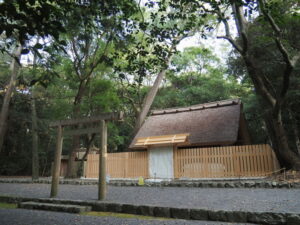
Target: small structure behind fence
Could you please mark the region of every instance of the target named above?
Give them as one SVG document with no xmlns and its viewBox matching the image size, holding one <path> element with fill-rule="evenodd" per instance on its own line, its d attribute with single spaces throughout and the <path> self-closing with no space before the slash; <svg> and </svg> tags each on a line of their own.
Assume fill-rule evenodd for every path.
<svg viewBox="0 0 300 225">
<path fill-rule="evenodd" d="M 107 173 L 111 178 L 136 178 L 141 176 L 144 177 L 148 177 L 148 155 L 146 151 L 141 152 L 133 152 L 113 153 L 109 153 L 107 157 L 107 161 L 106 165 Z M 98 178 L 99 170 L 98 172 L 99 160 L 99 154 L 89 154 L 87 159 L 86 176 L 88 178 Z"/>
<path fill-rule="evenodd" d="M 219 147 L 197 148 L 175 149 L 174 154 L 174 174 L 176 178 L 184 177 L 191 178 L 215 178 L 238 177 L 256 177 L 269 175 L 280 168 L 274 152 L 270 146 L 265 144 L 263 145 L 256 145 L 234 146 Z"/>
</svg>

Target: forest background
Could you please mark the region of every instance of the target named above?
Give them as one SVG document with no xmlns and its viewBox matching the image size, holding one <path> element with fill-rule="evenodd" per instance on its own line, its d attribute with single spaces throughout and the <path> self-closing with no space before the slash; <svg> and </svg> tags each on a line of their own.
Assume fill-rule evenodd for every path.
<svg viewBox="0 0 300 225">
<path fill-rule="evenodd" d="M 18 175 L 49 176 L 55 148 L 55 130 L 49 129 L 49 122 L 57 120 L 93 116 L 106 112 L 124 111 L 125 117 L 124 122 L 110 122 L 108 129 L 108 152 L 128 151 L 128 145 L 148 114 L 150 110 L 186 106 L 220 100 L 238 98 L 242 100 L 253 143 L 268 143 L 272 145 L 282 166 L 300 170 L 300 142 L 299 138 L 300 118 L 299 105 L 300 101 L 299 54 L 300 25 L 299 2 L 295 0 L 261 0 L 257 1 L 227 0 L 208 0 L 204 1 L 188 0 L 136 1 L 132 0 L 114 1 L 76 1 L 28 0 L 24 1 L 0 1 L 0 38 L 0 98 L 1 104 L 0 127 L 0 175 Z M 65 137 L 63 153 L 74 160 L 76 149 L 81 147 L 90 148 L 100 146 L 96 135 Z M 216 39 L 223 40 L 226 49 L 212 47 L 203 43 Z M 178 50 L 186 40 L 195 40 L 196 36 L 198 41 L 194 46 Z M 78 171 L 74 171 L 74 165 L 69 162 L 68 177 L 76 177 Z"/>
</svg>

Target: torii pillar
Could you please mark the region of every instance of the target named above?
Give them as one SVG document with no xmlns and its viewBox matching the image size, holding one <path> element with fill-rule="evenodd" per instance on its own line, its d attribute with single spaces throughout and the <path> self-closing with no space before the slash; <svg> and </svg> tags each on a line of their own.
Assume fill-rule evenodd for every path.
<svg viewBox="0 0 300 225">
<path fill-rule="evenodd" d="M 50 127 L 57 127 L 57 140 L 56 149 L 53 167 L 51 188 L 50 197 L 53 198 L 57 196 L 59 180 L 61 160 L 61 156 L 63 143 L 63 128 L 67 126 L 80 125 L 78 124 L 90 125 L 90 126 L 100 121 L 100 127 L 95 127 L 93 126 L 89 128 L 70 130 L 65 132 L 65 134 L 74 135 L 87 134 L 100 133 L 101 139 L 101 146 L 99 154 L 99 169 L 98 192 L 98 200 L 104 200 L 106 196 L 106 170 L 107 148 L 107 121 L 118 120 L 123 120 L 123 112 L 119 112 L 117 113 L 104 113 L 99 115 L 99 116 L 87 118 L 77 119 L 64 120 L 56 121 L 50 124 Z"/>
</svg>

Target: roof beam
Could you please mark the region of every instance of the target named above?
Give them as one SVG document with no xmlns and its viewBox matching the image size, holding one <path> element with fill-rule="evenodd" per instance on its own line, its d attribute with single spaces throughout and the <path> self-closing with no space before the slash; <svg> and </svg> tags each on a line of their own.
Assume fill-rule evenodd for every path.
<svg viewBox="0 0 300 225">
<path fill-rule="evenodd" d="M 184 134 L 176 134 L 172 135 L 154 136 L 150 137 L 138 138 L 134 146 L 138 147 L 143 146 L 155 145 L 166 144 L 171 144 L 184 143 L 186 142 L 189 135 L 188 133 Z"/>
<path fill-rule="evenodd" d="M 87 128 L 75 130 L 68 130 L 64 131 L 65 136 L 66 135 L 71 135 L 69 136 L 76 135 L 90 134 L 94 134 L 102 132 L 101 131 L 101 130 L 100 126 L 97 127 Z"/>
</svg>

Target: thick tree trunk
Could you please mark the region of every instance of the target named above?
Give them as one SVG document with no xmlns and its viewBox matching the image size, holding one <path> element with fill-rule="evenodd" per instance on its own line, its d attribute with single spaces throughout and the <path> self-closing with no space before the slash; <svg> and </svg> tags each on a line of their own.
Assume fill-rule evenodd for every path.
<svg viewBox="0 0 300 225">
<path fill-rule="evenodd" d="M 279 157 L 281 158 L 283 162 L 285 167 L 289 169 L 291 168 L 296 170 L 300 170 L 300 156 L 291 150 L 289 146 L 288 139 L 287 135 L 282 122 L 281 111 L 279 111 L 277 115 L 273 115 L 273 116 L 272 120 L 277 142 L 278 148 Z"/>
<path fill-rule="evenodd" d="M 32 124 L 32 179 L 34 180 L 39 178 L 39 163 L 38 144 L 38 134 L 37 115 L 36 111 L 35 92 L 34 87 L 32 87 L 31 94 L 31 106 Z"/>
<path fill-rule="evenodd" d="M 87 140 L 86 147 L 86 151 L 82 158 L 80 159 L 78 168 L 77 169 L 77 174 L 80 176 L 82 176 L 86 175 L 84 173 L 84 162 L 85 162 L 88 155 L 90 151 L 93 140 L 94 140 L 95 134 L 91 134 L 93 135 L 88 135 Z"/>
<path fill-rule="evenodd" d="M 291 123 L 293 133 L 295 141 L 296 150 L 297 150 L 299 157 L 300 155 L 300 141 L 298 129 L 297 125 L 297 121 L 290 110 L 288 110 L 289 116 Z"/>
<path fill-rule="evenodd" d="M 261 106 L 269 108 L 269 114 L 268 112 L 265 121 L 267 125 L 268 131 L 277 157 L 282 167 L 291 168 L 298 170 L 300 170 L 300 156 L 296 154 L 291 150 L 289 145 L 288 140 L 287 134 L 283 125 L 281 114 L 282 112 L 282 104 L 278 103 L 279 99 L 274 99 L 274 102 L 270 100 L 272 97 L 269 91 L 265 89 L 266 88 L 259 83 L 261 78 L 251 59 L 247 56 L 243 56 L 245 63 L 247 67 L 248 73 L 254 85 L 256 92 L 261 98 L 260 104 Z"/>
<path fill-rule="evenodd" d="M 298 56 L 292 59 L 288 51 L 283 44 L 281 38 L 281 34 L 282 32 L 277 24 L 266 8 L 264 1 L 259 1 L 260 14 L 263 15 L 271 27 L 275 34 L 274 39 L 277 49 L 280 53 L 285 64 L 285 72 L 278 77 L 282 77 L 282 82 L 280 88 L 275 89 L 268 79 L 264 75 L 256 66 L 254 56 L 249 53 L 249 44 L 251 44 L 248 39 L 248 23 L 244 15 L 244 7 L 239 0 L 230 0 L 230 2 L 235 20 L 236 28 L 240 38 L 239 42 L 235 41 L 231 36 L 230 27 L 227 19 L 218 7 L 217 7 L 219 19 L 223 22 L 225 28 L 226 36 L 222 36 L 219 38 L 226 38 L 241 55 L 245 63 L 249 75 L 255 88 L 257 95 L 261 97 L 261 104 L 262 108 L 268 107 L 269 111 L 266 117 L 266 122 L 268 130 L 268 134 L 270 135 L 276 155 L 282 166 L 295 169 L 300 171 L 300 156 L 292 151 L 289 145 L 287 134 L 284 128 L 281 117 L 282 107 L 289 87 L 290 77 L 294 68 Z"/>
<path fill-rule="evenodd" d="M 21 54 L 22 49 L 22 45 L 18 45 L 20 46 L 17 46 L 14 52 L 14 57 L 12 60 L 10 67 L 11 75 L 9 83 L 7 86 L 7 89 L 4 98 L 1 110 L 0 117 L 0 152 L 1 152 L 3 144 L 7 126 L 7 122 L 9 107 L 10 101 L 13 93 L 15 89 L 17 75 L 19 70 L 20 65 L 19 62 Z"/>
<path fill-rule="evenodd" d="M 148 113 L 156 95 L 158 91 L 160 85 L 165 75 L 166 69 L 162 69 L 164 70 L 160 71 L 156 78 L 154 83 L 150 90 L 144 99 L 143 103 L 142 108 L 137 118 L 136 123 L 134 130 L 134 134 L 136 134 L 142 125 Z"/>
<path fill-rule="evenodd" d="M 39 161 L 38 142 L 38 126 L 37 122 L 38 118 L 37 119 L 36 102 L 36 95 L 35 88 L 34 85 L 31 89 L 31 107 L 32 127 L 32 178 L 33 180 L 37 180 L 39 177 Z M 35 76 L 36 70 L 36 66 L 37 58 L 36 54 L 34 54 L 33 65 L 33 72 Z M 40 38 L 38 36 L 37 43 L 38 43 Z"/>
<path fill-rule="evenodd" d="M 171 52 L 166 60 L 166 67 L 159 72 L 155 80 L 153 85 L 150 90 L 147 94 L 143 101 L 143 104 L 138 116 L 137 119 L 133 134 L 136 135 L 136 134 L 144 122 L 154 100 L 157 93 L 159 89 L 159 87 L 164 77 L 169 65 L 172 55 Z M 172 50 L 175 46 L 172 46 L 171 49 Z"/>
<path fill-rule="evenodd" d="M 69 157 L 68 162 L 66 178 L 76 178 L 77 176 L 76 171 L 77 171 L 75 167 L 76 167 L 76 161 L 75 163 L 76 156 L 76 152 L 77 150 L 80 146 L 80 136 L 76 135 L 74 135 L 72 139 L 72 147 L 69 152 Z M 80 106 L 82 99 L 84 95 L 85 90 L 89 82 L 89 78 L 88 80 L 82 81 L 80 83 L 77 94 L 74 101 L 73 112 L 73 118 L 78 118 L 80 114 Z"/>
<path fill-rule="evenodd" d="M 77 177 L 76 170 L 76 160 L 75 162 L 76 156 L 76 152 L 80 145 L 80 137 L 78 136 L 73 136 L 72 141 L 72 148 L 70 150 L 68 160 L 67 172 L 66 177 L 69 178 L 75 178 Z"/>
<path fill-rule="evenodd" d="M 66 178 L 75 178 L 77 177 L 76 170 L 76 161 L 75 163 L 76 156 L 76 152 L 78 148 L 79 150 L 80 144 L 80 136 L 76 135 L 75 134 L 72 138 L 72 146 L 69 152 L 68 157 L 68 162 Z M 78 118 L 80 111 L 80 105 L 79 105 L 81 101 L 77 102 L 76 101 L 76 106 L 74 103 L 73 114 L 73 118 Z"/>
</svg>

